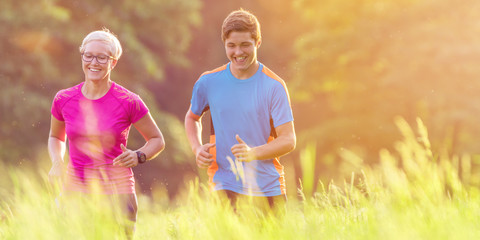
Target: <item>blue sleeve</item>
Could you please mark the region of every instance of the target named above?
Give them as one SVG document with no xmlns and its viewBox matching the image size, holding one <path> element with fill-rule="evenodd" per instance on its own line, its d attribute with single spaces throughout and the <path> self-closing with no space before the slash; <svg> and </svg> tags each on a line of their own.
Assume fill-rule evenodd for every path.
<svg viewBox="0 0 480 240">
<path fill-rule="evenodd" d="M 205 91 L 206 87 L 203 85 L 205 85 L 205 81 L 206 80 L 201 77 L 195 84 L 192 93 L 191 103 L 191 107 L 190 110 L 196 115 L 201 116 L 202 114 L 208 107 L 207 92 Z"/>
<path fill-rule="evenodd" d="M 276 82 L 273 87 L 272 94 L 270 109 L 271 117 L 273 119 L 273 123 L 275 128 L 285 123 L 293 121 L 293 115 L 291 107 L 289 98 L 288 91 L 285 85 L 279 82 Z"/>
</svg>

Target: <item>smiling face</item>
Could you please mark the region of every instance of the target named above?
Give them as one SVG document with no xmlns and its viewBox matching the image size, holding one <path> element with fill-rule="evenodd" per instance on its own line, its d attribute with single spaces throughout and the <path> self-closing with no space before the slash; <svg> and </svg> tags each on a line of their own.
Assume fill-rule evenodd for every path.
<svg viewBox="0 0 480 240">
<path fill-rule="evenodd" d="M 259 65 L 257 61 L 257 50 L 260 45 L 260 40 L 256 42 L 252 36 L 250 32 L 242 31 L 243 32 L 233 31 L 228 36 L 225 40 L 225 44 L 226 54 L 229 60 L 231 61 L 230 68 L 231 71 L 234 76 L 239 79 L 245 79 L 250 77 L 254 75 L 257 70 Z"/>
<path fill-rule="evenodd" d="M 82 66 L 86 81 L 98 82 L 103 81 L 109 81 L 110 77 L 111 70 L 116 66 L 117 60 L 113 59 L 109 59 L 106 63 L 99 63 L 97 58 L 93 58 L 93 60 L 89 62 L 84 61 L 82 57 Z M 111 46 L 107 42 L 95 40 L 95 41 L 88 42 L 85 46 L 83 54 L 87 55 L 100 56 L 111 56 Z"/>
</svg>

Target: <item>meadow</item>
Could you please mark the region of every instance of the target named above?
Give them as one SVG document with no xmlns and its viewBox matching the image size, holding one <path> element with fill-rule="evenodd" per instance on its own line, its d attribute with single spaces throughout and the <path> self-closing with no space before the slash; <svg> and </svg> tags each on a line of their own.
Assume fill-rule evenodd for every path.
<svg viewBox="0 0 480 240">
<path fill-rule="evenodd" d="M 380 162 L 373 166 L 362 165 L 341 183 L 320 183 L 318 189 L 313 189 L 315 178 L 307 170 L 316 160 L 313 148 L 304 148 L 301 159 L 304 168 L 303 187 L 297 190 L 298 198 L 290 197 L 285 215 L 275 215 L 255 209 L 247 204 L 241 206 L 235 214 L 228 204 L 224 204 L 200 181 L 191 181 L 178 198 L 171 202 L 160 190 L 151 197 L 139 196 L 139 210 L 135 239 L 351 239 L 480 239 L 480 194 L 477 175 L 470 156 L 453 156 L 440 152 L 432 152 L 426 128 L 421 121 L 413 128 L 400 118 L 396 122 L 404 138 L 395 145 L 396 152 L 380 151 Z M 55 201 L 57 190 L 49 184 L 45 173 L 23 171 L 3 165 L 0 183 L 0 239 L 126 239 L 117 217 L 110 213 L 104 201 L 77 202 L 75 206 L 60 207 Z M 362 162 L 352 152 L 344 152 L 344 161 Z"/>
</svg>

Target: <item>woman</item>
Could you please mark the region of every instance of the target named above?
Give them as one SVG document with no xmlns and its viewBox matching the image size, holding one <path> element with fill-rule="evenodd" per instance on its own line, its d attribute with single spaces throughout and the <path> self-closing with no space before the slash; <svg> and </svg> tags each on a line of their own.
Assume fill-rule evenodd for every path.
<svg viewBox="0 0 480 240">
<path fill-rule="evenodd" d="M 71 194 L 86 195 L 99 192 L 119 200 L 129 219 L 135 223 L 137 212 L 137 200 L 135 192 L 135 183 L 132 168 L 157 156 L 164 148 L 164 141 L 163 136 L 140 97 L 111 80 L 110 75 L 122 53 L 122 48 L 117 38 L 107 29 L 92 32 L 85 37 L 80 48 L 82 67 L 85 78 L 84 82 L 70 88 L 59 91 L 56 95 L 52 105 L 51 114 L 51 125 L 48 146 L 52 167 L 49 173 L 50 178 L 64 178 L 63 192 L 67 195 Z M 146 140 L 146 144 L 137 150 L 131 150 L 126 148 L 129 131 L 132 124 Z M 69 152 L 70 160 L 64 177 L 63 170 L 64 159 L 67 137 L 69 141 Z"/>
</svg>

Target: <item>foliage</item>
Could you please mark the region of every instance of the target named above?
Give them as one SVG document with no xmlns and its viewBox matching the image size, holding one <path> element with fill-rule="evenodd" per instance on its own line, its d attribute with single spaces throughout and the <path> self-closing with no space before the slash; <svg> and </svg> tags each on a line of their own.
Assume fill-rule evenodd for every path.
<svg viewBox="0 0 480 240">
<path fill-rule="evenodd" d="M 340 187 L 333 183 L 300 201 L 294 196 L 290 196 L 285 215 L 273 215 L 269 212 L 256 209 L 249 204 L 240 206 L 235 214 L 230 206 L 208 191 L 206 187 L 197 181 L 190 182 L 189 188 L 170 203 L 162 193 L 153 198 L 139 197 L 139 215 L 135 239 L 226 239 L 417 239 L 476 239 L 480 237 L 477 220 L 480 216 L 480 193 L 477 188 L 470 187 L 471 182 L 459 178 L 457 166 L 451 165 L 452 159 L 434 157 L 439 155 L 430 148 L 426 128 L 419 119 L 416 132 L 402 119 L 397 119 L 396 123 L 404 138 L 396 144 L 396 155 L 386 150 L 382 151 L 380 163 L 373 167 L 365 165 L 357 171 L 362 173 Z M 65 209 L 55 204 L 55 192 L 43 177 L 32 179 L 32 172 L 4 167 L 0 169 L 10 174 L 0 174 L 0 190 L 0 239 L 62 239 L 66 238 L 85 239 L 126 239 L 118 221 L 107 206 L 99 207 L 100 201 L 64 202 Z M 305 158 L 316 157 L 311 153 Z M 402 169 L 400 165 L 409 166 Z"/>
<path fill-rule="evenodd" d="M 400 138 L 393 121 L 396 116 L 404 116 L 408 122 L 413 123 L 416 117 L 421 117 L 430 130 L 433 148 L 444 151 L 449 154 L 476 154 L 480 146 L 477 140 L 480 136 L 477 93 L 480 88 L 478 65 L 480 26 L 477 20 L 479 3 L 475 1 L 466 1 L 459 4 L 449 0 L 434 1 L 426 0 L 380 1 L 376 0 L 358 1 L 339 0 L 316 1 L 295 1 L 295 9 L 300 12 L 301 24 L 308 30 L 298 36 L 295 43 L 296 58 L 291 62 L 293 80 L 290 84 L 293 93 L 292 97 L 297 104 L 296 113 L 301 116 L 309 114 L 309 118 L 297 118 L 304 129 L 309 129 L 300 136 L 302 142 L 316 141 L 318 145 L 317 152 L 326 156 L 337 155 L 331 165 L 324 161 L 320 165 L 326 180 L 333 176 L 328 174 L 339 169 L 342 149 L 350 149 L 370 164 L 378 162 L 377 152 L 384 147 L 392 150 L 393 142 Z"/>
<path fill-rule="evenodd" d="M 165 135 L 167 147 L 163 155 L 148 165 L 137 168 L 136 175 L 155 181 L 168 179 L 181 189 L 186 174 L 188 179 L 197 174 L 182 128 L 183 117 L 189 105 L 193 84 L 203 72 L 225 64 L 227 60 L 220 37 L 220 29 L 223 19 L 232 10 L 244 8 L 256 14 L 261 23 L 263 39 L 258 59 L 284 79 L 290 91 L 298 139 L 297 149 L 303 150 L 310 143 L 315 143 L 308 152 L 317 154 L 317 158 L 302 168 L 315 168 L 315 173 L 307 173 L 308 169 L 301 169 L 301 150 L 282 157 L 282 164 L 293 166 L 296 174 L 306 173 L 308 179 L 321 177 L 324 182 L 347 178 L 361 166 L 380 164 L 379 150 L 395 151 L 394 142 L 402 137 L 394 123 L 396 116 L 403 116 L 409 124 L 420 116 L 429 128 L 432 149 L 455 165 L 478 171 L 478 154 L 480 133 L 477 94 L 480 87 L 478 67 L 480 26 L 477 20 L 480 2 L 469 0 L 460 3 L 449 0 L 365 0 L 361 1 L 335 0 L 314 1 L 310 0 L 276 1 L 274 6 L 267 0 L 245 1 L 183 0 L 113 1 L 3 0 L 0 11 L 0 51 L 3 61 L 0 67 L 0 130 L 0 160 L 18 165 L 44 158 L 49 126 L 49 109 L 55 92 L 83 81 L 78 48 L 86 33 L 106 26 L 117 34 L 125 50 L 112 76 L 115 81 L 136 92 L 141 94 Z M 132 148 L 141 144 L 142 138 L 132 130 L 129 144 Z M 305 182 L 304 190 L 317 188 L 318 183 Z M 287 180 L 294 170 L 286 168 Z"/>
<path fill-rule="evenodd" d="M 0 32 L 4 37 L 0 38 L 0 51 L 3 55 L 4 62 L 0 67 L 2 85 L 8 87 L 0 89 L 2 98 L 0 111 L 2 139 L 0 141 L 0 157 L 11 162 L 19 162 L 23 159 L 33 158 L 45 149 L 50 121 L 50 108 L 53 97 L 57 91 L 77 84 L 83 80 L 83 76 L 78 49 L 84 36 L 92 31 L 107 27 L 117 35 L 124 49 L 124 53 L 113 73 L 112 79 L 135 92 L 144 90 L 144 84 L 153 81 L 163 81 L 167 66 L 187 67 L 190 63 L 185 54 L 191 40 L 191 30 L 201 22 L 199 10 L 202 4 L 198 1 L 144 1 L 140 2 L 124 1 L 59 1 L 55 0 L 41 1 L 19 1 L 7 0 L 2 2 L 0 13 L 0 24 L 2 28 Z M 146 102 L 151 111 L 161 122 L 160 128 L 165 131 L 166 142 L 185 141 L 180 122 L 170 114 L 155 106 L 155 98 Z M 190 150 L 184 146 L 171 144 L 172 150 L 167 151 L 172 162 L 186 161 Z"/>
</svg>

